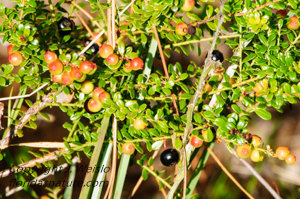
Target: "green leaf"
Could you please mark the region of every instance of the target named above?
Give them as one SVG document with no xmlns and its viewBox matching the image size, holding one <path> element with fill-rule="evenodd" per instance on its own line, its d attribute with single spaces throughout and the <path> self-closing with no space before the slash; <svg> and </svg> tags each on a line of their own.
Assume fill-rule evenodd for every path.
<svg viewBox="0 0 300 199">
<path fill-rule="evenodd" d="M 159 140 L 161 141 L 157 141 L 152 144 L 152 149 L 154 150 L 158 150 L 163 144 L 163 140 Z"/>
<path fill-rule="evenodd" d="M 271 118 L 271 114 L 267 111 L 263 109 L 256 109 L 255 112 L 258 116 L 265 120 L 270 120 Z"/>
<path fill-rule="evenodd" d="M 143 180 L 147 180 L 148 178 L 148 171 L 144 168 L 143 167 L 142 174 Z"/>
<path fill-rule="evenodd" d="M 180 138 L 177 137 L 175 141 L 175 148 L 177 149 L 181 149 L 182 145 L 182 140 L 181 142 Z"/>
</svg>

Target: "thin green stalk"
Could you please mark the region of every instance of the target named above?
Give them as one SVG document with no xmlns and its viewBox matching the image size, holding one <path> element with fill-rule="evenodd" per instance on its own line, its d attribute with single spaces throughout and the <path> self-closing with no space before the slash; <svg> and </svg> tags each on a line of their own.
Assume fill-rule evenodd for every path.
<svg viewBox="0 0 300 199">
<path fill-rule="evenodd" d="M 153 171 L 148 167 L 144 165 L 140 166 L 145 169 L 156 178 L 160 181 L 167 187 L 170 189 L 172 188 L 172 186 L 162 178 L 159 176 Z"/>
<path fill-rule="evenodd" d="M 63 106 L 74 107 L 78 107 L 82 108 L 85 106 L 83 104 L 69 103 L 47 103 L 46 106 Z"/>
<path fill-rule="evenodd" d="M 243 51 L 242 44 L 242 39 L 240 35 L 239 40 L 239 49 L 240 53 L 239 68 L 239 80 L 240 78 L 239 82 L 243 81 L 242 80 L 242 49 Z M 242 33 L 242 27 L 243 26 L 239 25 L 239 32 Z"/>
<path fill-rule="evenodd" d="M 12 120 L 11 115 L 12 112 L 11 107 L 11 100 L 9 100 L 8 103 L 8 116 L 7 127 L 9 127 L 11 123 L 11 118 Z M 12 86 L 9 97 L 11 97 L 13 92 L 13 88 Z"/>
<path fill-rule="evenodd" d="M 54 7 L 51 0 L 48 0 L 49 4 L 49 8 L 51 12 L 52 22 L 53 23 L 54 23 L 55 30 L 55 34 L 57 38 L 57 42 L 59 49 L 59 53 L 61 54 L 63 53 L 61 47 L 61 43 L 60 41 L 61 39 L 59 35 L 58 27 L 56 21 L 54 21 L 55 15 Z"/>
<path fill-rule="evenodd" d="M 68 137 L 68 142 L 70 140 L 73 135 L 74 132 L 82 116 L 82 115 L 85 111 L 85 110 L 84 108 L 81 112 L 81 116 L 75 121 L 71 130 Z"/>
<path fill-rule="evenodd" d="M 103 9 L 101 5 L 100 5 L 98 0 L 97 0 L 97 4 L 100 10 L 102 16 L 105 24 L 107 24 L 107 21 L 106 14 L 105 14 Z"/>
</svg>

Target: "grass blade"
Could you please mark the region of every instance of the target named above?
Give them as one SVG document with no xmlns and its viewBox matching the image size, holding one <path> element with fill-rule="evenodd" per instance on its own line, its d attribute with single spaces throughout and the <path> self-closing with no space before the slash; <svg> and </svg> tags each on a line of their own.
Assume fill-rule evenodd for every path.
<svg viewBox="0 0 300 199">
<path fill-rule="evenodd" d="M 9 127 L 11 123 L 11 118 L 12 120 L 11 115 L 12 111 L 11 113 L 12 109 L 11 111 L 11 100 L 9 100 L 8 103 L 8 111 L 7 109 L 8 114 L 7 127 Z M 9 97 L 11 97 L 13 92 L 13 88 L 12 86 Z"/>
<path fill-rule="evenodd" d="M 76 164 L 78 160 L 79 162 L 79 159 L 80 158 L 76 157 L 72 160 L 72 165 L 70 167 L 70 172 L 68 180 L 68 182 L 72 182 L 74 181 L 76 173 Z M 66 186 L 65 192 L 64 193 L 64 197 L 62 198 L 67 199 L 71 199 L 72 197 L 73 187 L 73 182 L 72 185 L 72 186 Z"/>
</svg>

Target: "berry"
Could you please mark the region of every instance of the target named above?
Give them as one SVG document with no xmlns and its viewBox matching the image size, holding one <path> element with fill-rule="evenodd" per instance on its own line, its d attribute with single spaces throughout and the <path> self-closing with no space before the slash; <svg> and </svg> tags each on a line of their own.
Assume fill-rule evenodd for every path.
<svg viewBox="0 0 300 199">
<path fill-rule="evenodd" d="M 9 55 L 8 60 L 12 65 L 17 66 L 21 64 L 23 60 L 22 55 L 18 52 L 14 52 Z"/>
<path fill-rule="evenodd" d="M 142 59 L 138 57 L 137 57 L 133 59 L 132 60 L 130 64 L 130 68 L 135 71 L 140 70 L 142 70 L 144 65 L 144 63 Z"/>
<path fill-rule="evenodd" d="M 47 64 L 49 64 L 57 60 L 58 59 L 56 53 L 55 52 L 47 51 L 44 55 L 44 59 Z"/>
<path fill-rule="evenodd" d="M 107 44 L 104 44 L 100 47 L 99 52 L 101 57 L 106 59 L 109 55 L 113 54 L 113 50 L 112 46 L 111 46 Z"/>
<path fill-rule="evenodd" d="M 90 98 L 86 100 L 84 106 L 84 107 L 86 111 L 86 112 L 91 113 L 96 113 L 100 111 L 102 107 L 102 103 L 100 101 Z"/>
<path fill-rule="evenodd" d="M 106 91 L 102 88 L 98 87 L 96 87 L 93 92 L 93 97 L 95 100 L 99 100 L 99 95 L 104 92 Z"/>
<path fill-rule="evenodd" d="M 282 146 L 277 148 L 275 153 L 278 157 L 280 160 L 284 160 L 288 155 L 290 152 L 288 148 L 289 147 L 284 147 Z"/>
<path fill-rule="evenodd" d="M 183 11 L 188 12 L 192 10 L 194 8 L 195 2 L 194 0 L 185 0 L 185 1 L 182 7 L 181 8 Z"/>
<path fill-rule="evenodd" d="M 52 199 L 46 195 L 42 195 L 44 196 L 41 196 L 41 199 Z"/>
<path fill-rule="evenodd" d="M 182 22 L 180 24 L 179 22 L 176 26 L 176 30 L 175 30 L 177 34 L 183 36 L 187 34 L 188 32 L 188 25 L 186 23 Z"/>
<path fill-rule="evenodd" d="M 90 50 L 94 56 L 95 55 L 98 53 L 99 49 L 99 45 L 98 45 L 94 43 L 88 50 Z M 89 44 L 91 42 L 86 42 L 86 44 Z M 88 52 L 87 54 L 89 54 Z"/>
<path fill-rule="evenodd" d="M 297 16 L 294 16 L 289 18 L 290 20 L 290 22 L 288 22 L 287 27 L 288 29 L 293 30 L 297 30 L 299 27 L 299 20 Z"/>
<path fill-rule="evenodd" d="M 82 75 L 82 73 L 79 68 L 75 67 L 72 67 L 72 68 L 70 72 L 71 77 L 73 80 L 77 80 L 81 79 Z"/>
<path fill-rule="evenodd" d="M 54 75 L 58 75 L 62 73 L 63 71 L 64 66 L 63 65 L 60 61 L 56 60 L 58 61 L 55 61 L 49 64 L 49 69 L 50 73 Z"/>
<path fill-rule="evenodd" d="M 104 103 L 105 99 L 110 99 L 110 94 L 107 92 L 103 92 L 99 94 L 99 98 L 98 96 L 100 102 L 103 103 Z"/>
<path fill-rule="evenodd" d="M 254 162 L 258 162 L 262 161 L 264 157 L 264 153 L 260 151 L 256 150 L 253 150 L 251 154 L 250 159 Z"/>
<path fill-rule="evenodd" d="M 81 86 L 81 90 L 84 94 L 88 94 L 92 92 L 94 88 L 94 84 L 92 82 L 88 81 L 83 81 L 85 82 L 82 82 Z"/>
<path fill-rule="evenodd" d="M 83 82 L 86 78 L 86 74 L 82 73 L 81 74 L 81 78 L 76 80 L 78 82 Z"/>
<path fill-rule="evenodd" d="M 229 84 L 233 85 L 233 84 L 237 83 L 236 82 L 234 78 L 230 78 L 229 80 Z"/>
<path fill-rule="evenodd" d="M 188 34 L 191 35 L 195 35 L 196 33 L 196 27 L 190 25 L 189 27 L 188 25 Z"/>
<path fill-rule="evenodd" d="M 142 119 L 135 119 L 133 125 L 136 130 L 141 130 L 146 128 L 147 126 L 143 121 Z"/>
<path fill-rule="evenodd" d="M 71 33 L 73 28 L 71 27 L 73 27 L 72 23 L 70 19 L 65 17 L 63 17 L 58 21 L 57 26 L 58 24 L 59 33 L 61 36 L 68 35 Z M 68 30 L 63 30 L 64 28 L 68 28 L 67 27 L 71 28 Z"/>
<path fill-rule="evenodd" d="M 106 59 L 107 63 L 110 65 L 116 65 L 118 63 L 119 59 L 119 58 L 116 54 L 113 54 L 109 55 Z"/>
<path fill-rule="evenodd" d="M 285 158 L 285 162 L 290 165 L 295 163 L 296 161 L 296 156 L 295 156 L 291 154 L 287 155 L 287 157 Z"/>
<path fill-rule="evenodd" d="M 97 65 L 95 63 L 88 61 L 84 61 L 80 63 L 79 68 L 82 73 L 87 74 L 93 73 L 97 68 Z"/>
<path fill-rule="evenodd" d="M 218 61 L 223 62 L 224 61 L 224 57 L 222 53 L 218 50 L 213 50 L 212 55 L 212 60 L 214 61 Z M 206 56 L 207 58 L 207 55 Z"/>
<path fill-rule="evenodd" d="M 207 130 L 203 130 L 202 133 L 203 138 L 205 142 L 211 142 L 213 140 L 214 136 L 213 137 L 212 131 L 208 132 Z M 212 133 L 210 134 L 212 135 L 209 137 L 208 138 L 208 133 Z"/>
<path fill-rule="evenodd" d="M 262 137 L 256 136 L 258 135 L 253 135 L 252 138 L 251 144 L 256 148 L 260 146 L 263 142 L 261 138 Z"/>
<path fill-rule="evenodd" d="M 55 83 L 62 83 L 62 74 L 58 74 L 60 75 L 53 75 L 52 77 L 52 81 Z"/>
<path fill-rule="evenodd" d="M 62 76 L 61 80 L 64 85 L 69 85 L 73 83 L 73 79 L 71 77 L 70 72 L 64 72 L 62 75 Z"/>
<path fill-rule="evenodd" d="M 217 76 L 218 76 L 218 81 L 221 81 L 223 78 L 223 76 L 221 72 L 217 72 L 212 75 Z"/>
<path fill-rule="evenodd" d="M 197 148 L 202 146 L 203 142 L 203 140 L 193 135 L 192 135 L 190 139 L 190 142 L 193 147 Z"/>
<path fill-rule="evenodd" d="M 10 44 L 7 48 L 7 51 L 8 55 L 12 54 L 12 52 L 14 45 Z"/>
<path fill-rule="evenodd" d="M 127 143 L 126 143 L 122 145 L 122 149 L 123 153 L 127 155 L 131 155 L 135 152 L 135 148 L 133 144 Z"/>
<path fill-rule="evenodd" d="M 250 145 L 246 144 L 242 145 L 240 145 L 236 148 L 236 152 L 238 157 L 244 159 L 248 158 L 251 154 L 251 149 Z"/>
<path fill-rule="evenodd" d="M 128 64 L 125 64 L 124 69 L 123 67 L 124 72 L 129 73 L 133 70 L 132 69 L 130 66 L 130 63 L 126 63 Z"/>
<path fill-rule="evenodd" d="M 206 83 L 204 88 L 204 92 L 208 92 L 212 91 L 212 86 L 208 83 Z"/>
<path fill-rule="evenodd" d="M 103 38 L 101 35 L 100 37 L 97 41 L 100 43 L 102 43 L 103 39 Z M 95 38 L 99 33 L 94 32 L 93 34 Z M 93 37 L 88 38 L 91 40 L 93 40 Z M 98 49 L 99 51 L 99 48 Z"/>
<path fill-rule="evenodd" d="M 280 15 L 280 18 L 285 18 L 287 15 L 288 11 L 286 10 L 278 10 L 276 13 L 276 15 Z"/>
<path fill-rule="evenodd" d="M 175 149 L 167 149 L 165 150 L 161 153 L 160 158 L 161 161 L 164 166 L 175 166 L 179 160 L 179 154 L 177 150 Z"/>
</svg>

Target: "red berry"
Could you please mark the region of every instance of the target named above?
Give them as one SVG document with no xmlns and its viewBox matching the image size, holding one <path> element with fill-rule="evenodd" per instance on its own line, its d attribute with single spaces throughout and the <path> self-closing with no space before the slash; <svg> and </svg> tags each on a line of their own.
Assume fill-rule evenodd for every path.
<svg viewBox="0 0 300 199">
<path fill-rule="evenodd" d="M 44 55 L 44 59 L 47 64 L 49 64 L 57 60 L 57 56 L 55 52 L 47 51 Z"/>
<path fill-rule="evenodd" d="M 21 64 L 23 60 L 22 55 L 18 52 L 14 52 L 9 55 L 8 60 L 12 65 L 17 66 Z"/>
<path fill-rule="evenodd" d="M 288 148 L 289 147 L 284 147 L 282 146 L 277 148 L 275 153 L 278 157 L 280 160 L 284 160 L 288 155 L 290 152 Z"/>
<path fill-rule="evenodd" d="M 110 94 L 107 92 L 104 92 L 100 93 L 98 98 L 101 103 L 104 103 L 105 99 L 109 99 L 110 98 Z"/>
<path fill-rule="evenodd" d="M 289 29 L 293 30 L 297 30 L 299 27 L 299 20 L 297 16 L 294 16 L 289 18 L 290 20 L 290 22 L 288 22 L 287 27 Z"/>
<path fill-rule="evenodd" d="M 256 136 L 258 135 L 253 135 L 252 138 L 251 144 L 256 148 L 260 146 L 263 142 L 261 138 L 262 137 Z"/>
<path fill-rule="evenodd" d="M 100 111 L 102 107 L 102 103 L 100 101 L 93 99 L 88 99 L 87 102 L 87 106 L 85 106 L 86 111 L 90 113 L 95 113 Z"/>
<path fill-rule="evenodd" d="M 296 161 L 296 156 L 295 156 L 291 154 L 287 155 L 287 157 L 285 158 L 285 162 L 290 165 L 295 163 Z"/>
<path fill-rule="evenodd" d="M 70 72 L 64 72 L 62 75 L 62 83 L 65 85 L 69 85 L 73 83 L 73 79 L 71 77 Z"/>
<path fill-rule="evenodd" d="M 10 44 L 7 48 L 7 51 L 8 55 L 12 54 L 12 50 L 14 46 L 15 45 Z"/>
<path fill-rule="evenodd" d="M 49 64 L 49 69 L 50 73 L 54 75 L 58 75 L 62 73 L 63 71 L 64 66 L 63 65 L 60 61 L 55 61 Z"/>
<path fill-rule="evenodd" d="M 127 155 L 131 155 L 135 152 L 135 148 L 133 144 L 127 143 L 126 143 L 122 145 L 122 149 L 123 153 Z"/>
<path fill-rule="evenodd" d="M 80 63 L 79 67 L 81 72 L 85 74 L 90 74 L 94 72 L 95 72 L 96 68 L 97 70 L 97 65 L 95 63 L 88 61 L 84 61 Z"/>
<path fill-rule="evenodd" d="M 183 36 L 187 34 L 188 32 L 188 25 L 186 23 L 182 22 L 180 24 L 179 22 L 176 26 L 176 30 L 175 30 L 177 34 Z"/>
<path fill-rule="evenodd" d="M 135 119 L 133 125 L 136 130 L 141 130 L 146 128 L 147 126 L 143 121 L 142 119 Z"/>
<path fill-rule="evenodd" d="M 52 77 L 52 81 L 55 83 L 62 83 L 61 79 L 62 81 L 62 74 L 58 74 L 60 75 L 53 75 Z"/>
<path fill-rule="evenodd" d="M 92 82 L 88 81 L 84 81 L 81 85 L 81 90 L 84 94 L 88 94 L 92 92 L 94 88 L 94 84 Z"/>
<path fill-rule="evenodd" d="M 192 135 L 190 139 L 190 142 L 193 147 L 197 148 L 202 146 L 203 142 L 203 140 L 193 135 Z"/>
<path fill-rule="evenodd" d="M 256 150 L 253 150 L 251 154 L 250 159 L 254 162 L 258 162 L 262 161 L 264 157 L 264 153 L 260 151 Z"/>
<path fill-rule="evenodd" d="M 288 12 L 286 11 L 288 10 L 278 10 L 276 13 L 276 15 L 280 15 L 281 18 L 285 18 L 286 17 Z"/>
<path fill-rule="evenodd" d="M 106 59 L 106 60 L 109 65 L 116 65 L 118 63 L 119 59 L 117 55 L 116 54 L 113 54 L 109 55 Z"/>
<path fill-rule="evenodd" d="M 128 64 L 125 64 L 124 69 L 123 67 L 124 72 L 129 73 L 133 70 L 132 69 L 130 66 L 130 63 L 126 63 Z"/>
<path fill-rule="evenodd" d="M 98 87 L 96 87 L 93 92 L 93 97 L 95 100 L 99 100 L 99 95 L 104 92 L 106 91 L 102 88 Z"/>
<path fill-rule="evenodd" d="M 99 51 L 100 55 L 102 58 L 106 58 L 110 55 L 113 54 L 113 50 L 112 46 L 111 46 L 107 44 L 103 44 L 100 48 Z"/>
<path fill-rule="evenodd" d="M 182 7 L 181 8 L 182 10 L 188 12 L 192 10 L 195 4 L 195 1 L 193 0 L 185 0 L 185 1 Z"/>
<path fill-rule="evenodd" d="M 248 158 L 251 154 L 251 147 L 247 144 L 243 144 L 245 145 L 239 145 L 236 150 L 237 156 L 240 158 L 244 159 Z"/>
<path fill-rule="evenodd" d="M 142 70 L 144 65 L 144 63 L 142 59 L 138 57 L 137 57 L 133 59 L 132 60 L 130 64 L 131 69 L 135 71 L 140 70 Z"/>
<path fill-rule="evenodd" d="M 82 73 L 79 68 L 76 67 L 72 67 L 71 71 L 70 72 L 71 78 L 74 80 L 78 80 L 82 77 Z"/>
</svg>

